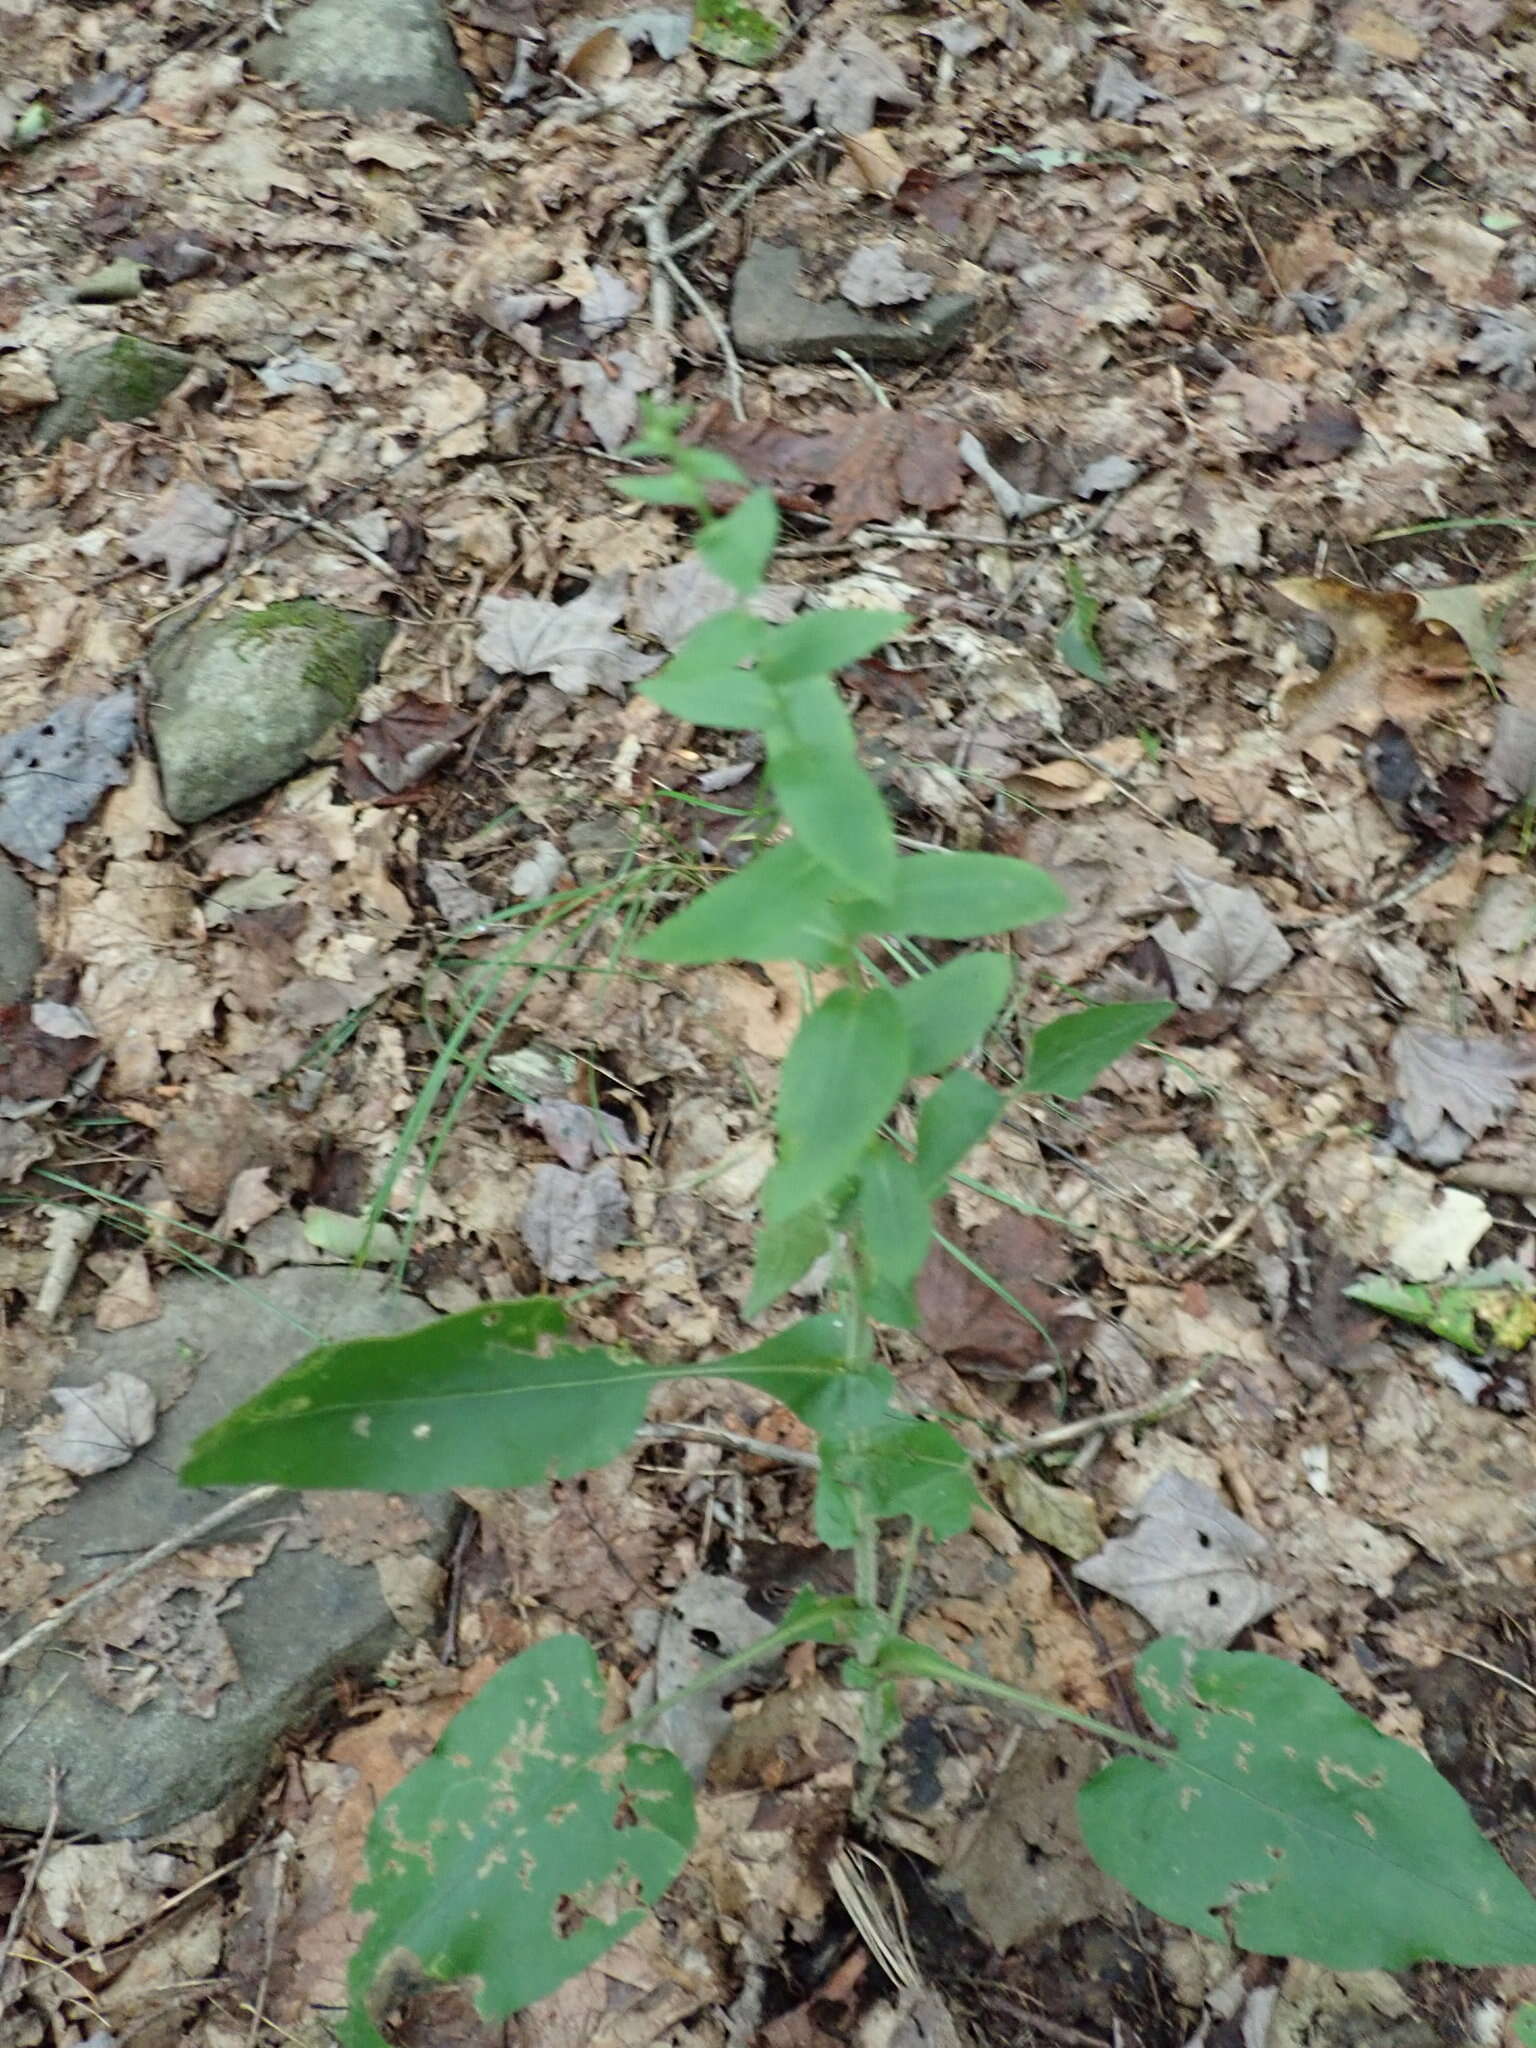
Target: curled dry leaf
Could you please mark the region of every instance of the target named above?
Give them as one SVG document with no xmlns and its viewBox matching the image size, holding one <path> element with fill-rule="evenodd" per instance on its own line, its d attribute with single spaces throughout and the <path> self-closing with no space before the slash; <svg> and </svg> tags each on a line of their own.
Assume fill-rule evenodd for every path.
<svg viewBox="0 0 1536 2048">
<path fill-rule="evenodd" d="M 407 691 L 384 715 L 349 734 L 342 746 L 341 778 L 348 795 L 356 802 L 384 806 L 410 803 L 426 778 L 448 758 L 475 722 L 470 714 Z"/>
<path fill-rule="evenodd" d="M 1277 703 L 1278 716 L 1301 741 L 1343 724 L 1367 733 L 1389 718 L 1407 727 L 1455 708 L 1476 692 L 1467 645 L 1442 619 L 1426 619 L 1421 596 L 1411 591 L 1377 592 L 1335 577 L 1302 576 L 1283 579 L 1273 586 L 1282 599 L 1320 617 L 1334 636 L 1332 657 L 1319 675 L 1290 680 Z"/>
<path fill-rule="evenodd" d="M 1406 1025 L 1393 1038 L 1392 1053 L 1399 1091 L 1389 1137 L 1398 1150 L 1436 1167 L 1460 1161 L 1473 1140 L 1509 1116 L 1517 1101 L 1519 1083 L 1536 1073 L 1536 1048 L 1489 1037 L 1464 1037 Z"/>
<path fill-rule="evenodd" d="M 164 563 L 169 589 L 177 590 L 202 571 L 215 566 L 224 558 L 237 518 L 211 491 L 198 483 L 181 483 L 157 497 L 151 518 L 125 541 L 126 552 L 140 564 Z"/>
<path fill-rule="evenodd" d="M 843 139 L 846 163 L 855 181 L 863 190 L 889 199 L 900 190 L 908 174 L 906 167 L 890 138 L 883 129 L 873 128 L 862 134 L 847 135 Z"/>
</svg>

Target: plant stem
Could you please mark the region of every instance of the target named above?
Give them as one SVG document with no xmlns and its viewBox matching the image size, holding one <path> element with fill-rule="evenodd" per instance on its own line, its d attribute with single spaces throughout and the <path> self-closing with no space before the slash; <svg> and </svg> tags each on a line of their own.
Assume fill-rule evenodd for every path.
<svg viewBox="0 0 1536 2048">
<path fill-rule="evenodd" d="M 909 1523 L 908 1537 L 899 1568 L 896 1586 L 888 1611 L 889 1623 L 892 1633 L 899 1632 L 903 1621 L 910 1593 L 911 1582 L 920 1545 L 921 1527 L 914 1517 Z"/>
<path fill-rule="evenodd" d="M 907 1637 L 886 1643 L 875 1667 L 885 1675 L 926 1678 L 990 1696 L 1081 1729 L 1158 1762 L 1166 1762 L 1169 1751 L 1109 1723 L 1081 1713 L 1047 1696 L 1031 1693 L 965 1669 Z"/>
<path fill-rule="evenodd" d="M 719 1686 L 720 1682 L 754 1667 L 796 1643 L 816 1638 L 816 1614 L 786 1623 L 743 1650 L 719 1661 L 694 1679 L 619 1725 L 608 1738 L 605 1748 L 636 1739 L 679 1704 Z M 846 1601 L 823 1601 L 815 1613 L 826 1613 L 833 1606 L 846 1606 Z"/>
</svg>

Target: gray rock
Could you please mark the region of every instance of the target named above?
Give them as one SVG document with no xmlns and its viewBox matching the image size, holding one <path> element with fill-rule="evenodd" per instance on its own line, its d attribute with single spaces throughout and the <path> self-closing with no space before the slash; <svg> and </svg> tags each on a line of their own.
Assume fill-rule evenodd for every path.
<svg viewBox="0 0 1536 2048">
<path fill-rule="evenodd" d="M 149 721 L 158 757 L 166 808 L 181 824 L 195 823 L 269 789 L 304 766 L 315 743 L 336 723 L 351 718 L 360 691 L 373 679 L 393 631 L 391 622 L 337 609 L 316 599 L 297 599 L 169 630 L 156 641 L 149 663 L 153 685 Z"/>
<path fill-rule="evenodd" d="M 30 995 L 33 979 L 42 957 L 33 891 L 9 863 L 0 858 L 0 1003 L 20 1002 Z"/>
<path fill-rule="evenodd" d="M 51 374 L 60 397 L 43 412 L 37 427 L 38 446 L 49 451 L 67 438 L 85 439 L 103 419 L 121 421 L 150 417 L 194 368 L 193 358 L 178 349 L 121 334 L 109 342 L 67 355 L 51 365 Z"/>
<path fill-rule="evenodd" d="M 976 299 L 966 294 L 937 294 L 899 316 L 862 311 L 838 296 L 822 302 L 804 296 L 797 290 L 802 258 L 795 245 L 756 242 L 738 267 L 733 282 L 730 328 L 739 353 L 757 360 L 788 363 L 832 360 L 839 350 L 866 361 L 922 362 L 940 354 L 958 340 L 974 314 Z"/>
<path fill-rule="evenodd" d="M 344 1562 L 317 1542 L 297 1549 L 286 1539 L 252 1575 L 234 1584 L 232 1603 L 216 1616 L 240 1669 L 207 1718 L 190 1711 L 169 1679 L 129 1715 L 89 1688 L 79 1645 L 58 1638 L 12 1668 L 0 1705 L 0 1828 L 38 1829 L 48 1814 L 50 1765 L 61 1769 L 59 1830 L 111 1837 L 159 1835 L 194 1814 L 256 1792 L 277 1738 L 312 1714 L 343 1670 L 371 1668 L 405 1636 L 383 1598 L 373 1563 Z M 199 1277 L 173 1278 L 163 1287 L 161 1319 L 111 1336 L 84 1331 L 67 1379 L 85 1385 L 116 1369 L 139 1375 L 165 1401 L 154 1439 L 125 1465 L 85 1480 L 60 1513 L 30 1525 L 25 1539 L 64 1570 L 50 1590 L 60 1596 L 207 1513 L 239 1488 L 183 1489 L 175 1475 L 193 1439 L 321 1340 L 397 1332 L 431 1319 L 422 1303 L 390 1294 L 383 1280 L 345 1268 L 282 1269 L 261 1281 L 230 1285 Z M 390 1503 L 391 1520 L 424 1519 L 430 1531 L 414 1547 L 433 1558 L 445 1555 L 454 1518 L 451 1501 L 435 1495 Z M 214 1535 L 214 1544 L 271 1530 L 274 1518 L 297 1512 L 298 1496 L 282 1495 Z M 190 1596 L 180 1593 L 159 1610 L 171 1620 Z"/>
<path fill-rule="evenodd" d="M 263 40 L 249 54 L 248 61 L 260 76 L 295 86 L 302 106 L 330 109 L 343 108 L 366 115 L 397 109 L 424 113 L 445 126 L 466 126 L 473 118 L 474 101 L 469 84 L 458 63 L 454 41 L 438 0 L 314 0 L 288 17 L 282 33 Z"/>
</svg>

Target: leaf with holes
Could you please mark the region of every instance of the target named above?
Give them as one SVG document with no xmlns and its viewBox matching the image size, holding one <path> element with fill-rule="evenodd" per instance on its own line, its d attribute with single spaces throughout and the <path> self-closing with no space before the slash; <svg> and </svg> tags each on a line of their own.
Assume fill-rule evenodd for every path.
<svg viewBox="0 0 1536 2048">
<path fill-rule="evenodd" d="M 1262 1576 L 1257 1567 L 1268 1555 L 1268 1544 L 1225 1506 L 1210 1489 L 1176 1470 L 1162 1473 L 1143 1496 L 1132 1535 L 1114 1539 L 1076 1569 L 1079 1579 L 1128 1603 L 1161 1632 L 1177 1632 L 1211 1648 L 1221 1647 L 1277 1606 L 1282 1590 Z"/>
<path fill-rule="evenodd" d="M 1400 1970 L 1426 1958 L 1469 1966 L 1536 1962 L 1536 1902 L 1478 1831 L 1463 1801 L 1420 1753 L 1382 1735 L 1324 1681 L 1276 1657 L 1198 1650 L 1177 1638 L 1154 1643 L 1137 1662 L 1137 1683 L 1146 1711 L 1177 1744 L 1165 1759 L 1121 1757 L 1089 1781 L 1078 1798 L 1083 1838 L 1096 1860 L 1156 1913 L 1208 1937 L 1267 1955 L 1299 1956 L 1335 1971 Z"/>
<path fill-rule="evenodd" d="M 367 1837 L 368 1878 L 354 1894 L 354 1907 L 373 1916 L 348 1972 L 354 2007 L 343 2036 L 348 2048 L 375 2048 L 380 2004 L 411 1979 L 467 1980 L 483 2017 L 503 2018 L 547 1995 L 621 1939 L 674 1879 L 694 1841 L 695 1823 L 689 1777 L 672 1753 L 636 1743 L 616 1744 L 602 1730 L 608 1699 L 596 1658 L 584 1638 L 566 1634 L 545 1640 L 506 1664 L 450 1723 L 431 1758 L 409 1774 L 376 1811 Z"/>
</svg>

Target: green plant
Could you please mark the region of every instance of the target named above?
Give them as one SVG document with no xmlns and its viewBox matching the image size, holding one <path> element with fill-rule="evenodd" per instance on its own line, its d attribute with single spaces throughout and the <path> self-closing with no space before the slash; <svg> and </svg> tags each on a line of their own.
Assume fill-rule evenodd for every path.
<svg viewBox="0 0 1536 2048">
<path fill-rule="evenodd" d="M 322 1347 L 199 1440 L 183 1475 L 192 1485 L 257 1481 L 409 1491 L 526 1485 L 602 1465 L 636 1439 L 653 1389 L 676 1378 L 724 1377 L 770 1394 L 816 1432 L 816 1532 L 854 1557 L 852 1597 L 802 1597 L 771 1637 L 716 1665 L 691 1690 L 715 1686 L 795 1641 L 830 1645 L 863 1702 L 858 1807 L 867 1811 L 906 1680 L 956 1685 L 1087 1730 L 1125 1752 L 1084 1788 L 1081 1823 L 1093 1855 L 1141 1899 L 1177 1923 L 1269 1953 L 1297 1953 L 1335 1968 L 1400 1967 L 1426 1956 L 1467 1964 L 1536 1959 L 1536 1903 L 1483 1839 L 1457 1795 L 1417 1752 L 1382 1736 L 1319 1679 L 1278 1659 L 1154 1642 L 1136 1667 L 1142 1702 L 1167 1741 L 1144 1738 L 947 1661 L 903 1632 L 915 1548 L 964 1530 L 980 1498 L 972 1459 L 943 1425 L 904 1411 L 871 1326 L 914 1324 L 913 1282 L 931 1241 L 933 1200 L 1009 1102 L 966 1062 L 1010 997 L 1008 956 L 967 951 L 893 986 L 864 951 L 876 936 L 963 941 L 1059 914 L 1063 892 L 1036 867 L 979 853 L 900 852 L 884 803 L 862 767 L 834 673 L 905 629 L 898 613 L 824 610 L 770 627 L 741 606 L 703 623 L 647 687 L 677 717 L 760 734 L 769 782 L 791 835 L 667 917 L 637 949 L 655 963 L 787 959 L 829 974 L 784 1060 L 748 1313 L 768 1310 L 824 1255 L 831 1259 L 837 1311 L 800 1319 L 743 1353 L 703 1363 L 661 1366 L 570 1342 L 561 1306 L 545 1298 L 490 1305 L 401 1336 Z M 682 1693 L 613 1731 L 603 1727 L 604 1685 L 590 1646 L 567 1634 L 542 1640 L 498 1672 L 377 1812 L 357 1904 L 372 1915 L 353 1965 L 346 2048 L 378 2048 L 389 1999 L 412 1978 L 467 1981 L 483 2014 L 506 2015 L 551 1991 L 624 1934 L 678 1873 L 693 1839 L 692 1789 L 678 1760 L 642 1739 Z M 700 554 L 745 599 L 760 586 L 778 534 L 775 501 L 759 490 L 716 517 L 710 487 L 741 481 L 720 456 L 677 444 L 678 414 L 655 414 L 637 450 L 669 464 L 622 486 L 633 495 L 694 513 Z M 1034 1035 L 1021 1088 L 1074 1096 L 1167 1016 L 1167 1004 L 1084 1009 Z M 883 1571 L 883 1526 L 907 1525 L 900 1567 Z"/>
</svg>

